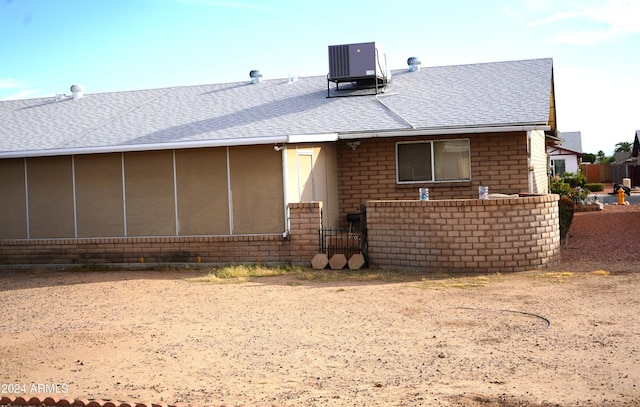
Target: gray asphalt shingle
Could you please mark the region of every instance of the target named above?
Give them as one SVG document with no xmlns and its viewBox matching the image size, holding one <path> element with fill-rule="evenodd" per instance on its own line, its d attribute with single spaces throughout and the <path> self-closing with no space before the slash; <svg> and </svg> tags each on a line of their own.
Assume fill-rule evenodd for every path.
<svg viewBox="0 0 640 407">
<path fill-rule="evenodd" d="M 550 98 L 552 86 L 552 59 L 534 59 L 530 60 L 421 68 L 420 72 L 393 71 L 392 80 L 385 93 L 377 95 L 327 98 L 326 76 L 304 77 L 291 83 L 286 79 L 266 80 L 259 84 L 243 82 L 107 93 L 87 94 L 82 98 L 56 101 L 54 97 L 0 102 L 0 153 L 56 149 L 77 149 L 112 146 L 114 152 L 121 146 L 190 142 L 198 142 L 264 138 L 293 135 L 308 135 L 334 133 L 460 127 L 503 126 L 527 124 L 546 125 L 549 121 Z"/>
<path fill-rule="evenodd" d="M 573 132 L 564 132 L 560 133 L 560 137 L 563 141 L 560 148 L 570 151 L 578 153 L 582 153 L 581 132 L 577 131 Z"/>
</svg>

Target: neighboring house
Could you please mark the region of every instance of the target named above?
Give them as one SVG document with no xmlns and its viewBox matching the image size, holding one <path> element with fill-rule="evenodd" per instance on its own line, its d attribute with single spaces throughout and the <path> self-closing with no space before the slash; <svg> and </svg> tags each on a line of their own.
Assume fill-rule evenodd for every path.
<svg viewBox="0 0 640 407">
<path fill-rule="evenodd" d="M 632 187 L 636 188 L 640 187 L 640 157 L 639 153 L 640 149 L 640 143 L 639 139 L 640 135 L 640 130 L 635 130 L 634 140 L 631 151 L 619 151 L 614 154 L 615 160 L 611 165 L 612 182 L 615 184 L 622 184 L 625 178 L 628 178 Z"/>
<path fill-rule="evenodd" d="M 418 188 L 429 187 L 431 199 L 478 198 L 478 186 L 488 186 L 491 193 L 548 193 L 548 147 L 557 143 L 552 59 L 528 60 L 396 70 L 392 72 L 368 72 L 358 77 L 325 76 L 262 80 L 257 70 L 244 82 L 82 95 L 82 87 L 73 87 L 73 95 L 0 102 L 0 241 L 63 239 L 71 244 L 76 241 L 163 237 L 177 243 L 201 236 L 234 237 L 239 244 L 260 237 L 287 236 L 291 228 L 291 204 L 322 201 L 322 226 L 346 226 L 345 216 L 370 200 L 418 200 Z M 171 259 L 182 259 L 178 250 Z"/>
<path fill-rule="evenodd" d="M 566 172 L 575 174 L 580 171 L 581 159 L 583 153 L 581 139 L 581 132 L 577 131 L 572 132 L 561 132 L 559 137 L 562 140 L 560 146 L 552 146 L 547 149 L 550 159 L 550 168 L 552 176 L 560 176 Z"/>
<path fill-rule="evenodd" d="M 634 157 L 638 159 L 638 160 L 640 164 L 640 130 L 636 130 L 633 144 L 632 149 L 632 157 Z"/>
</svg>

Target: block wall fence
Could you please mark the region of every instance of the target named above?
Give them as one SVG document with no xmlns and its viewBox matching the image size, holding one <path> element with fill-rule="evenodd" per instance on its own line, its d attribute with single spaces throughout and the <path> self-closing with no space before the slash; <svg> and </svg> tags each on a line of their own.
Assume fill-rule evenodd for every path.
<svg viewBox="0 0 640 407">
<path fill-rule="evenodd" d="M 514 198 L 482 200 L 478 199 L 427 201 L 367 201 L 368 248 L 371 267 L 380 268 L 454 272 L 511 272 L 542 268 L 560 263 L 560 242 L 557 194 Z"/>
<path fill-rule="evenodd" d="M 378 269 L 413 270 L 424 272 L 513 272 L 550 266 L 560 262 L 560 245 L 557 194 L 514 198 L 481 200 L 474 199 L 418 201 L 410 200 L 367 201 L 367 218 L 369 267 Z M 322 202 L 316 202 L 289 204 L 290 235 L 276 235 L 78 239 L 0 240 L 0 265 L 7 267 L 14 265 L 68 265 L 142 263 L 215 263 L 219 264 L 242 263 L 259 263 L 310 265 L 311 260 L 319 251 L 318 231 L 322 225 Z"/>
</svg>

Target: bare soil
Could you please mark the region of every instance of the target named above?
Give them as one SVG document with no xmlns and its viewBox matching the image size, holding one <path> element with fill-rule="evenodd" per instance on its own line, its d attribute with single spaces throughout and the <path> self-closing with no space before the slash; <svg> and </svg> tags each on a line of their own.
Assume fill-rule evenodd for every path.
<svg viewBox="0 0 640 407">
<path fill-rule="evenodd" d="M 302 280 L 293 275 L 257 279 L 249 283 L 216 285 L 186 281 L 208 270 L 121 271 L 89 272 L 84 271 L 6 270 L 0 273 L 0 381 L 4 395 L 10 391 L 40 397 L 112 399 L 119 401 L 193 405 L 422 406 L 640 406 L 640 239 L 640 206 L 629 205 L 576 215 L 569 236 L 562 246 L 563 263 L 552 269 L 486 276 L 406 275 L 401 280 L 376 282 L 335 280 L 322 282 Z"/>
</svg>

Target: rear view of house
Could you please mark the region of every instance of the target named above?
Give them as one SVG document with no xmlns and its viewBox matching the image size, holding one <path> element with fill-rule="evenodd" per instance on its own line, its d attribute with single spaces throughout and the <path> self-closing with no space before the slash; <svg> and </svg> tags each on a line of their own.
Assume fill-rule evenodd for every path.
<svg viewBox="0 0 640 407">
<path fill-rule="evenodd" d="M 347 214 L 356 212 L 369 201 L 417 200 L 419 188 L 428 188 L 431 200 L 476 199 L 481 185 L 498 194 L 546 194 L 548 190 L 548 147 L 557 144 L 552 59 L 542 59 L 424 68 L 417 58 L 409 58 L 409 68 L 387 71 L 383 50 L 374 42 L 329 47 L 329 75 L 325 76 L 265 80 L 257 69 L 243 82 L 95 94 L 80 92 L 80 86 L 72 86 L 73 95 L 0 102 L 0 263 L 12 264 L 171 261 L 251 262 L 258 261 L 307 263 L 317 250 L 317 228 L 348 226 Z M 302 229 L 311 236 L 299 236 Z"/>
</svg>

